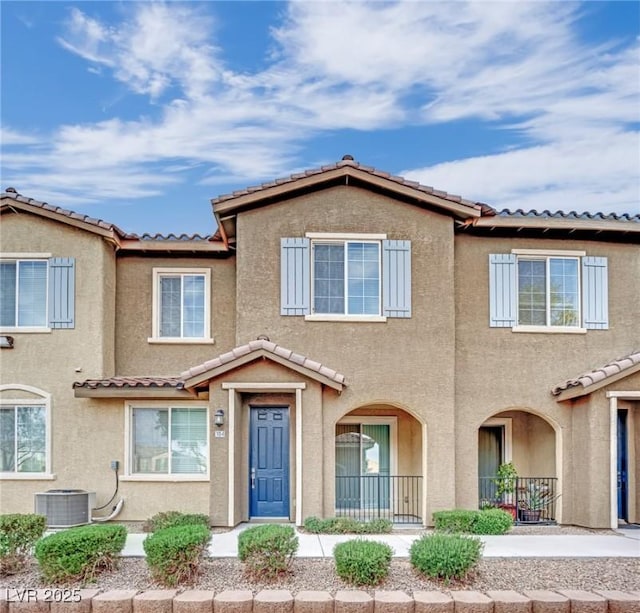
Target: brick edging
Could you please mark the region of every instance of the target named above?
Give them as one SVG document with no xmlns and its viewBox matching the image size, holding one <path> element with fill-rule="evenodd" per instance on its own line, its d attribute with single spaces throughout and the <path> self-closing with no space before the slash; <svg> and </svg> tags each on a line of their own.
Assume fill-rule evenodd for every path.
<svg viewBox="0 0 640 613">
<path fill-rule="evenodd" d="M 254 595 L 249 590 L 228 590 L 217 593 L 206 590 L 150 590 L 139 592 L 132 590 L 114 590 L 102 592 L 95 589 L 74 590 L 61 588 L 46 590 L 28 590 L 6 589 L 0 595 L 0 613 L 19 611 L 38 613 L 243 613 L 522 613 L 640 613 L 640 592 L 612 590 L 527 590 L 520 592 L 508 590 L 483 592 L 468 590 L 452 591 L 448 593 L 437 591 L 415 591 L 412 596 L 402 591 L 375 591 L 373 596 L 363 590 L 340 590 L 334 596 L 324 591 L 301 591 L 294 596 L 289 590 L 263 590 Z"/>
</svg>

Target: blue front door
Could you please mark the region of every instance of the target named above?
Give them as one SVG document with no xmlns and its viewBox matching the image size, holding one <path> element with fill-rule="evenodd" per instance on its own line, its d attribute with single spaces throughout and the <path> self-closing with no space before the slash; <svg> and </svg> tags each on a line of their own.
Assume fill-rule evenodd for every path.
<svg viewBox="0 0 640 613">
<path fill-rule="evenodd" d="M 289 413 L 287 407 L 251 407 L 250 422 L 250 473 L 249 477 L 250 489 L 250 517 L 289 517 Z"/>
<path fill-rule="evenodd" d="M 628 457 L 627 434 L 627 410 L 619 409 L 617 416 L 617 484 L 618 506 L 618 518 L 628 522 Z"/>
</svg>

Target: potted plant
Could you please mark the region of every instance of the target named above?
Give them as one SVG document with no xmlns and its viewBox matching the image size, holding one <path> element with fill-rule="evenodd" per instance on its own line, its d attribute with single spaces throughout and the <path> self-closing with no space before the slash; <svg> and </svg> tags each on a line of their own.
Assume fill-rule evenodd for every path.
<svg viewBox="0 0 640 613">
<path fill-rule="evenodd" d="M 512 462 L 499 464 L 494 482 L 496 486 L 496 501 L 498 507 L 510 513 L 515 520 L 517 515 L 517 511 L 513 495 L 516 490 L 518 474 L 516 469 Z"/>
<path fill-rule="evenodd" d="M 548 508 L 551 503 L 557 499 L 560 495 L 554 495 L 548 485 L 531 482 L 519 498 L 518 503 L 520 520 L 524 522 L 539 522 L 542 516 L 543 511 Z"/>
</svg>

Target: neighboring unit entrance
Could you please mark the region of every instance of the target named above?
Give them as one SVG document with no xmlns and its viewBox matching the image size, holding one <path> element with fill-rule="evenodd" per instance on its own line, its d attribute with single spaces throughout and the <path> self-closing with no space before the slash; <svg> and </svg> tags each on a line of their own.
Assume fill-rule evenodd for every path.
<svg viewBox="0 0 640 613">
<path fill-rule="evenodd" d="M 618 510 L 618 519 L 628 521 L 628 461 L 627 428 L 627 410 L 623 409 L 619 409 L 617 413 L 617 488 Z"/>
<path fill-rule="evenodd" d="M 268 517 L 289 518 L 289 410 L 285 407 L 250 407 L 250 472 L 249 477 L 250 497 L 250 517 Z"/>
</svg>

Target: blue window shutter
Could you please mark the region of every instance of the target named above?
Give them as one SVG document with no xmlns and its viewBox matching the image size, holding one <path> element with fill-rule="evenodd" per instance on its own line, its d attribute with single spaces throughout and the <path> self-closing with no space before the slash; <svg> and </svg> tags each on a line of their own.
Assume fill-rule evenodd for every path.
<svg viewBox="0 0 640 613">
<path fill-rule="evenodd" d="M 300 315 L 306 315 L 310 313 L 310 240 L 306 238 L 281 238 L 281 315 L 295 316 Z"/>
<path fill-rule="evenodd" d="M 517 292 L 516 269 L 517 258 L 515 254 L 489 254 L 489 293 L 490 327 L 512 327 L 516 325 L 517 319 Z"/>
<path fill-rule="evenodd" d="M 70 329 L 75 327 L 75 258 L 49 258 L 49 327 L 56 329 Z"/>
<path fill-rule="evenodd" d="M 608 329 L 608 263 L 606 257 L 582 257 L 582 283 L 583 305 L 583 326 L 587 329 Z"/>
<path fill-rule="evenodd" d="M 411 318 L 411 242 L 407 240 L 383 240 L 382 270 L 383 284 L 383 315 L 387 317 Z"/>
</svg>

